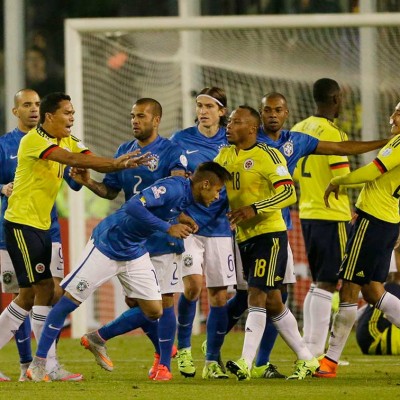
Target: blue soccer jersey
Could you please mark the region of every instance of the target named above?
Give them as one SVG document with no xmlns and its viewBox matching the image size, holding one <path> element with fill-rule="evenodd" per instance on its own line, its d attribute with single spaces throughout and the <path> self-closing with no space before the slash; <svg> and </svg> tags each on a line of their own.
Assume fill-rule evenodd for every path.
<svg viewBox="0 0 400 400">
<path fill-rule="evenodd" d="M 218 130 L 217 134 L 212 137 L 207 137 L 200 133 L 197 126 L 193 126 L 177 132 L 172 136 L 171 141 L 182 147 L 188 160 L 188 171 L 193 172 L 200 163 L 207 161 L 213 161 L 221 148 L 228 145 L 226 137 L 226 130 L 223 126 Z M 224 187 L 220 194 L 220 199 L 212 204 L 209 208 L 196 204 L 191 207 L 187 210 L 187 214 L 193 218 L 199 226 L 199 230 L 196 234 L 207 237 L 225 237 L 232 236 L 232 232 L 226 214 L 228 211 L 228 201 L 225 189 Z"/>
<path fill-rule="evenodd" d="M 313 154 L 319 142 L 319 140 L 309 135 L 299 132 L 294 132 L 287 130 L 282 130 L 279 139 L 275 141 L 265 134 L 261 126 L 258 131 L 257 141 L 265 143 L 271 147 L 278 149 L 284 156 L 286 160 L 288 169 L 290 174 L 293 175 L 297 163 L 299 159 L 308 155 Z M 288 229 L 292 229 L 292 223 L 289 208 L 283 208 L 282 214 Z"/>
<path fill-rule="evenodd" d="M 14 177 L 17 166 L 17 154 L 21 139 L 24 137 L 25 133 L 16 128 L 13 130 L 0 137 L 0 191 L 2 186 L 14 181 Z M 54 206 L 51 212 L 51 219 L 52 223 L 49 231 L 51 236 L 52 242 L 61 242 L 60 229 L 56 207 Z M 3 226 L 4 214 L 8 205 L 8 197 L 1 195 L 0 233 L 0 249 L 6 249 Z M 73 190 L 79 190 L 81 186 L 71 179 L 68 174 L 69 169 L 65 169 L 64 177 Z"/>
<path fill-rule="evenodd" d="M 172 144 L 168 139 L 158 136 L 156 140 L 144 147 L 140 147 L 137 140 L 130 141 L 122 144 L 118 149 L 114 157 L 116 158 L 131 151 L 140 150 L 142 154 L 149 152 L 153 155 L 153 160 L 149 166 L 140 166 L 134 169 L 127 169 L 120 171 L 106 174 L 103 183 L 108 186 L 118 191 L 123 190 L 126 201 L 136 194 L 160 179 L 170 176 L 173 170 L 182 170 L 186 171 L 187 164 L 187 160 L 183 153 L 181 148 Z M 173 253 L 181 254 L 184 250 L 183 240 L 172 237 L 162 232 L 155 232 L 148 241 L 146 246 L 151 256 Z"/>
<path fill-rule="evenodd" d="M 195 202 L 191 190 L 191 180 L 178 176 L 160 179 L 152 185 L 143 190 L 124 203 L 121 208 L 100 222 L 93 231 L 92 237 L 97 248 L 108 257 L 117 261 L 128 261 L 138 258 L 147 252 L 147 239 L 155 232 L 161 232 L 166 233 L 171 225 L 169 221 L 173 221 L 182 212 Z"/>
</svg>

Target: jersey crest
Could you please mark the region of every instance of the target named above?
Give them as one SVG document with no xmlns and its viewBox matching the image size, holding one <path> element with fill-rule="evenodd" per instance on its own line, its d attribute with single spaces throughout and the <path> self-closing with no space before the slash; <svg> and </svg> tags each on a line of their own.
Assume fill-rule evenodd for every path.
<svg viewBox="0 0 400 400">
<path fill-rule="evenodd" d="M 254 161 L 252 159 L 248 159 L 244 161 L 243 167 L 246 171 L 247 170 L 251 169 L 254 165 Z"/>
<path fill-rule="evenodd" d="M 282 147 L 284 155 L 288 157 L 292 156 L 294 150 L 293 148 L 294 146 L 292 141 L 290 139 L 289 141 L 285 143 Z"/>
<path fill-rule="evenodd" d="M 153 159 L 149 162 L 148 169 L 153 172 L 158 169 L 159 163 L 159 156 L 155 154 L 152 154 Z"/>
</svg>

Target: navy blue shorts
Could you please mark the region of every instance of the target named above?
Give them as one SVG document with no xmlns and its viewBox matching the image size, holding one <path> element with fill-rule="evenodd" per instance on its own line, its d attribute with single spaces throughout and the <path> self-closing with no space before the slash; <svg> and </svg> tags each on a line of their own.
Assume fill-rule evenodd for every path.
<svg viewBox="0 0 400 400">
<path fill-rule="evenodd" d="M 344 255 L 347 238 L 350 228 L 350 222 L 301 219 L 301 224 L 308 260 L 313 282 L 321 282 L 338 283 L 338 272 Z"/>
<path fill-rule="evenodd" d="M 7 250 L 9 254 L 15 270 L 18 282 L 19 288 L 27 288 L 42 280 L 52 278 L 50 267 L 52 250 L 52 243 L 49 231 L 39 229 L 25 225 L 13 223 L 4 220 L 4 228 Z"/>
<path fill-rule="evenodd" d="M 244 276 L 248 283 L 248 287 L 255 287 L 265 291 L 278 288 L 282 285 L 285 274 L 288 255 L 287 250 L 288 244 L 287 231 L 276 232 L 259 235 L 239 244 L 239 248 L 243 266 L 243 270 Z"/>
<path fill-rule="evenodd" d="M 389 223 L 376 218 L 358 209 L 357 214 L 352 226 L 344 257 L 339 272 L 339 277 L 343 279 L 357 284 L 361 286 L 372 281 L 381 282 L 385 282 L 389 273 L 391 255 L 399 234 L 399 228 L 400 224 Z"/>
</svg>

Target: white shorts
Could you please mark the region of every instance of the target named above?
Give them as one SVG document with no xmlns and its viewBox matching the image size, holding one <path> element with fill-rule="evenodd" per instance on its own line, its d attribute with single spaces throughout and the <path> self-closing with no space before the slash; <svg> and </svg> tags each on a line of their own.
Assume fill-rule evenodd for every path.
<svg viewBox="0 0 400 400">
<path fill-rule="evenodd" d="M 193 234 L 184 240 L 185 251 L 182 255 L 182 277 L 193 275 L 205 275 L 206 281 L 206 287 L 226 287 L 236 284 L 236 274 L 233 250 L 233 240 L 229 237 L 207 237 Z"/>
<path fill-rule="evenodd" d="M 167 254 L 156 256 L 151 257 L 151 261 L 155 268 L 156 273 L 159 285 L 161 290 L 161 294 L 178 293 L 183 292 L 182 271 L 182 254 L 170 253 L 172 254 Z"/>
<path fill-rule="evenodd" d="M 1 281 L 2 285 L 2 293 L 19 293 L 19 287 L 13 264 L 8 253 L 8 251 L 3 249 L 4 250 L 0 250 Z M 61 243 L 57 242 L 52 242 L 52 256 L 50 268 L 53 277 L 62 279 L 64 276 L 64 264 Z"/>
<path fill-rule="evenodd" d="M 395 256 L 395 250 L 393 251 L 392 252 L 390 263 L 390 267 L 389 272 L 397 272 L 397 266 Z"/>
<path fill-rule="evenodd" d="M 148 300 L 161 300 L 160 288 L 158 284 L 155 270 L 148 253 L 134 260 L 126 261 L 116 261 L 109 258 L 99 251 L 93 244 L 93 240 L 89 240 L 78 263 L 76 268 L 67 275 L 61 282 L 61 286 L 80 302 L 84 301 L 99 287 L 116 275 L 122 286 L 125 295 L 130 298 Z"/>
<path fill-rule="evenodd" d="M 235 258 L 237 273 L 237 290 L 247 290 L 248 286 L 246 281 L 243 276 L 243 268 L 241 260 L 240 253 L 237 243 L 235 243 Z M 285 274 L 282 284 L 291 284 L 296 282 L 296 277 L 294 269 L 294 260 L 293 253 L 291 249 L 289 242 L 288 245 L 288 257 Z"/>
</svg>

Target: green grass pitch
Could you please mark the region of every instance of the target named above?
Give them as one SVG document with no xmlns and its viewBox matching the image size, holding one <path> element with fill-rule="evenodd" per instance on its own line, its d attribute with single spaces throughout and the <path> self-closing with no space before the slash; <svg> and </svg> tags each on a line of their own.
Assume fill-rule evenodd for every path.
<svg viewBox="0 0 400 400">
<path fill-rule="evenodd" d="M 116 338 L 108 342 L 108 352 L 114 362 L 115 367 L 113 372 L 104 371 L 96 364 L 91 353 L 80 346 L 78 340 L 62 339 L 58 345 L 59 357 L 66 369 L 84 374 L 84 382 L 60 382 L 48 383 L 18 382 L 19 368 L 15 343 L 11 342 L 0 351 L 0 370 L 12 378 L 12 382 L 0 383 L 0 399 L 15 400 L 62 400 L 66 399 L 77 400 L 122 400 L 126 399 L 155 400 L 173 399 L 186 400 L 257 400 L 261 399 L 310 400 L 343 400 L 347 399 L 378 400 L 400 398 L 400 356 L 363 356 L 355 343 L 353 334 L 346 346 L 342 359 L 350 362 L 349 366 L 340 366 L 337 379 L 323 379 L 309 378 L 303 381 L 267 380 L 253 380 L 239 383 L 233 375 L 229 380 L 217 381 L 205 381 L 200 377 L 204 362 L 200 347 L 205 335 L 194 336 L 192 351 L 197 369 L 196 377 L 186 379 L 177 372 L 176 360 L 172 361 L 173 380 L 168 382 L 152 382 L 146 376 L 152 362 L 152 347 L 148 339 L 140 334 Z M 271 361 L 278 366 L 280 371 L 289 375 L 293 369 L 294 355 L 279 338 L 272 354 Z M 240 358 L 244 334 L 235 332 L 228 335 L 223 348 L 223 360 Z"/>
</svg>

